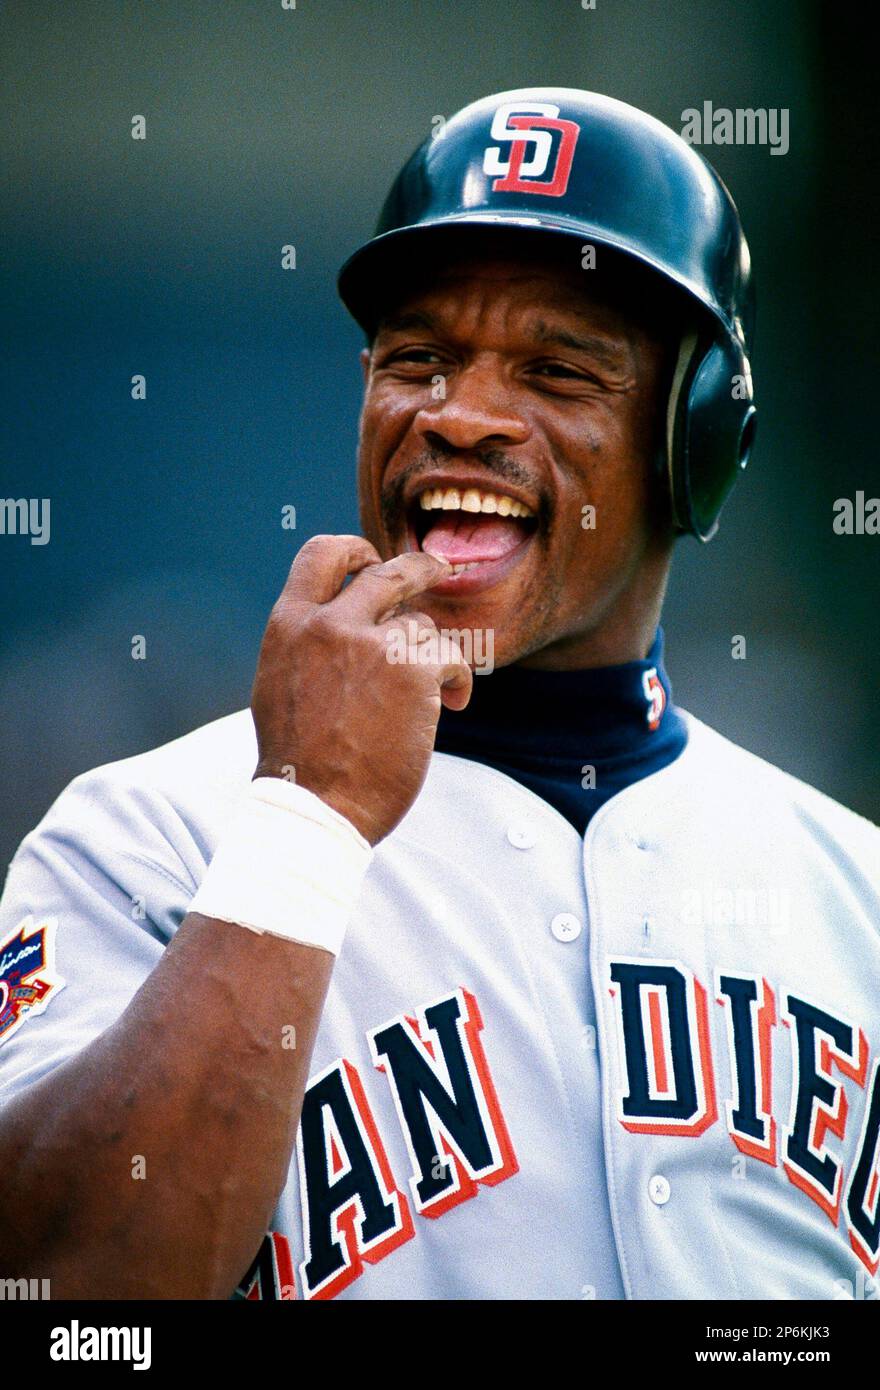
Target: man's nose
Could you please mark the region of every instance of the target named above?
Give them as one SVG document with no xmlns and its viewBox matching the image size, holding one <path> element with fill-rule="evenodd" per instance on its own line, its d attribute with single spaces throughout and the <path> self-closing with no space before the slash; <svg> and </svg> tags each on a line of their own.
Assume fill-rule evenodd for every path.
<svg viewBox="0 0 880 1390">
<path fill-rule="evenodd" d="M 515 402 L 510 386 L 497 371 L 488 366 L 474 364 L 459 369 L 434 385 L 441 397 L 420 409 L 413 423 L 414 429 L 430 442 L 442 441 L 449 448 L 468 450 L 491 443 L 508 445 L 524 443 L 531 435 L 531 428 L 525 415 Z"/>
</svg>

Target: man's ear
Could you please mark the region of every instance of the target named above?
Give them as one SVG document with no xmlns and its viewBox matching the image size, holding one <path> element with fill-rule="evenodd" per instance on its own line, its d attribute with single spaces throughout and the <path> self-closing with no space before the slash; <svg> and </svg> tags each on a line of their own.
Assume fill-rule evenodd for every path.
<svg viewBox="0 0 880 1390">
<path fill-rule="evenodd" d="M 365 347 L 360 351 L 360 361 L 365 385 L 367 384 L 371 354 L 369 348 Z"/>
</svg>

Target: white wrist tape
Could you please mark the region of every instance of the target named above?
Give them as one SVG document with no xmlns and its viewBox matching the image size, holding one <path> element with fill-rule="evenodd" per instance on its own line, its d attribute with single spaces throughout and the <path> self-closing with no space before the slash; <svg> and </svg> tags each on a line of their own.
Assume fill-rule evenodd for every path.
<svg viewBox="0 0 880 1390">
<path fill-rule="evenodd" d="M 253 780 L 246 800 L 224 833 L 188 910 L 317 947 L 337 955 L 374 850 L 350 822 L 307 789 L 278 778 L 263 777 Z"/>
</svg>

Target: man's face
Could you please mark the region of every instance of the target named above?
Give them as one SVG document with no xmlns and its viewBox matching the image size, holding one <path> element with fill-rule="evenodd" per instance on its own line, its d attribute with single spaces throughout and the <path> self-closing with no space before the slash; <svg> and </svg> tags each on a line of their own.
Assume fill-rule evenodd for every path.
<svg viewBox="0 0 880 1390">
<path fill-rule="evenodd" d="M 365 387 L 359 442 L 359 490 L 362 531 L 384 558 L 421 547 L 464 567 L 413 603 L 443 628 L 492 630 L 496 665 L 525 660 L 532 665 L 566 668 L 644 657 L 659 616 L 671 550 L 671 531 L 654 467 L 666 385 L 667 349 L 618 307 L 590 291 L 589 271 L 569 271 L 550 261 L 482 259 L 454 262 L 399 303 L 381 324 L 371 350 L 363 352 Z"/>
</svg>

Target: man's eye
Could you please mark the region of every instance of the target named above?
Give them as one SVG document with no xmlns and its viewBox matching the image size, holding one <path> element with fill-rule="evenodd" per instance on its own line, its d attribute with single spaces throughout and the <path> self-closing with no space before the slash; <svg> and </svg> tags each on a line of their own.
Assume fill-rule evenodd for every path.
<svg viewBox="0 0 880 1390">
<path fill-rule="evenodd" d="M 428 349 L 408 348 L 395 353 L 391 358 L 391 362 L 405 361 L 419 363 L 426 363 L 432 360 L 436 362 L 440 360 L 438 354 Z"/>
<path fill-rule="evenodd" d="M 584 374 L 561 364 L 553 363 L 539 364 L 534 370 L 538 374 L 544 374 L 563 379 L 587 380 Z"/>
</svg>

